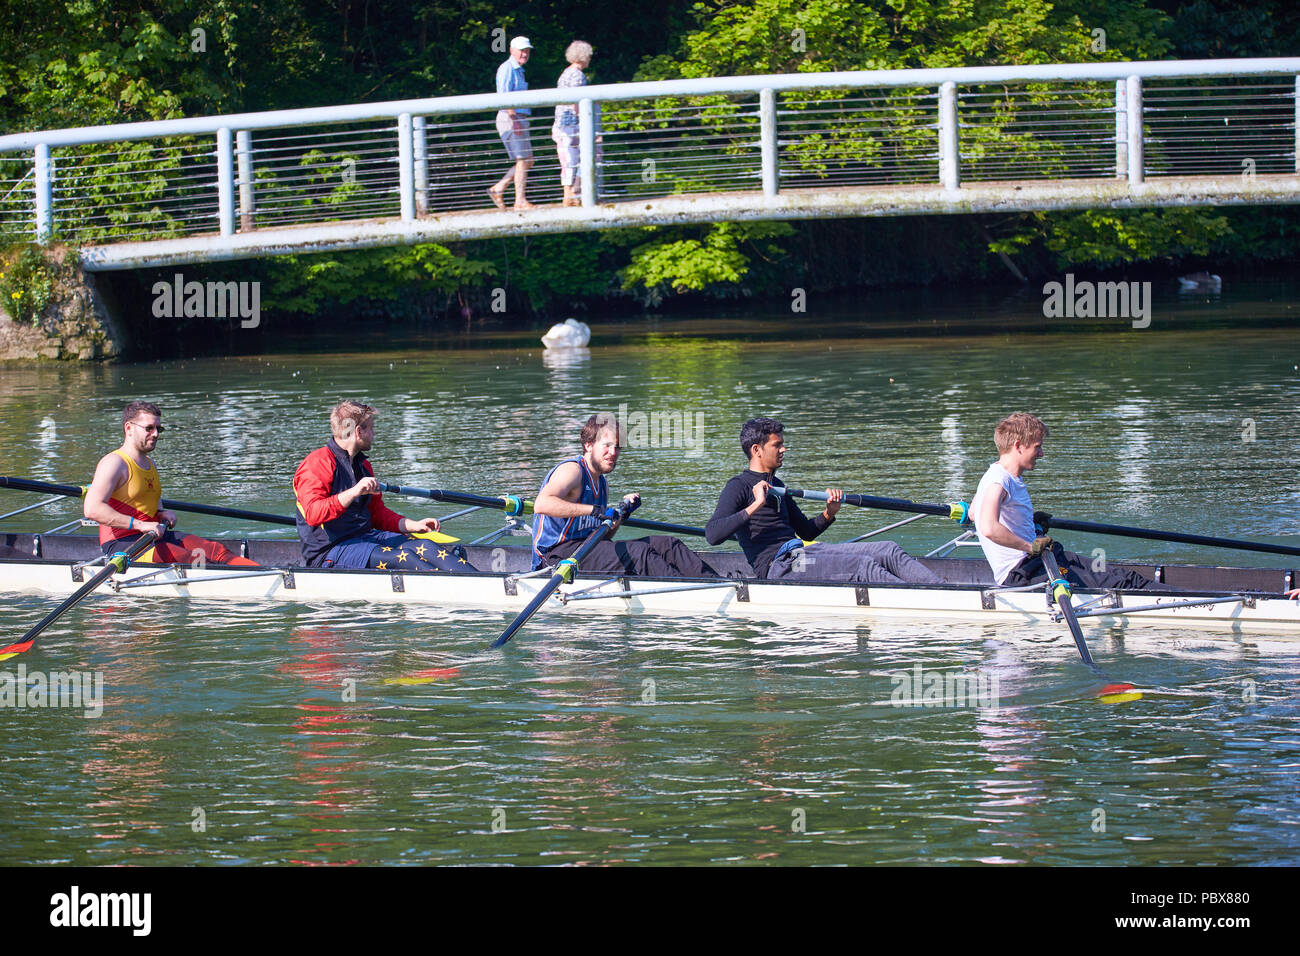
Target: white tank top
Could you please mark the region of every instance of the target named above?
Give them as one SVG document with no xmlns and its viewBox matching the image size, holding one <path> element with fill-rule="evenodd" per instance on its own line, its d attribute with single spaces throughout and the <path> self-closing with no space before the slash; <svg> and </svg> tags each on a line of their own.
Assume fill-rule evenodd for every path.
<svg viewBox="0 0 1300 956">
<path fill-rule="evenodd" d="M 972 502 L 971 514 L 978 517 L 985 495 L 999 495 L 1003 489 L 1008 493 L 1000 508 L 999 520 L 1008 530 L 1030 543 L 1036 538 L 1033 520 L 1033 508 L 1024 480 L 1011 475 L 999 462 L 993 462 L 982 478 Z M 985 529 L 976 527 L 979 540 L 997 583 L 1001 584 L 1012 569 L 1028 556 L 1025 552 L 1000 545 L 988 539 L 984 533 Z"/>
</svg>

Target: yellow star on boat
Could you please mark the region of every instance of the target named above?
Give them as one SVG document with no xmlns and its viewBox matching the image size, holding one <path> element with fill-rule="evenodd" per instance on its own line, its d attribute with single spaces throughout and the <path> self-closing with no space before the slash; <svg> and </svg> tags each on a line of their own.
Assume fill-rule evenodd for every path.
<svg viewBox="0 0 1300 956">
<path fill-rule="evenodd" d="M 458 559 L 458 563 L 465 564 L 467 563 L 466 559 L 462 557 Z"/>
<path fill-rule="evenodd" d="M 438 559 L 445 559 L 448 557 L 448 553 L 446 549 L 439 549 L 438 554 Z"/>
<path fill-rule="evenodd" d="M 377 565 L 377 569 L 382 570 L 387 570 L 387 564 L 381 561 Z"/>
<path fill-rule="evenodd" d="M 426 549 L 426 545 L 422 544 L 415 549 L 415 552 L 422 560 L 424 557 Z"/>
<path fill-rule="evenodd" d="M 398 554 L 398 558 L 399 562 L 405 562 L 409 554 L 402 549 Z"/>
<path fill-rule="evenodd" d="M 385 546 L 381 548 L 383 553 L 388 553 L 394 550 L 389 546 Z"/>
</svg>

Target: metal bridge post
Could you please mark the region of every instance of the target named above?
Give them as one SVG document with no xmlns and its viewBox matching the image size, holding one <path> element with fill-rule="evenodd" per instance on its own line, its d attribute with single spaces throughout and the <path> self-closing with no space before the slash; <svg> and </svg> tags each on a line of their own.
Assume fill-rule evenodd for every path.
<svg viewBox="0 0 1300 956">
<path fill-rule="evenodd" d="M 236 154 L 239 191 L 240 231 L 248 231 L 253 229 L 254 197 L 254 185 L 252 167 L 252 154 L 251 133 L 247 130 L 241 130 L 236 132 Z"/>
<path fill-rule="evenodd" d="M 426 126 L 426 117 L 416 115 L 412 120 L 415 198 L 416 216 L 426 216 L 429 210 L 428 193 L 428 176 Z"/>
<path fill-rule="evenodd" d="M 234 235 L 234 174 L 231 132 L 228 127 L 218 128 L 216 135 L 217 155 L 218 216 L 220 236 Z"/>
<path fill-rule="evenodd" d="M 1295 82 L 1295 171 L 1300 174 L 1300 75 L 1297 75 Z"/>
<path fill-rule="evenodd" d="M 1115 171 L 1116 178 L 1125 178 L 1128 174 L 1128 137 L 1126 101 L 1127 97 L 1125 80 L 1116 80 L 1115 87 L 1115 119 L 1114 132 L 1116 148 Z"/>
<path fill-rule="evenodd" d="M 760 91 L 759 104 L 760 126 L 760 147 L 762 182 L 762 187 L 765 198 L 775 198 L 779 191 L 779 151 L 776 102 L 775 93 L 771 88 L 765 88 Z"/>
<path fill-rule="evenodd" d="M 50 243 L 53 233 L 53 205 L 52 192 L 53 168 L 48 144 L 40 143 L 34 147 L 35 229 L 37 242 L 44 245 Z"/>
<path fill-rule="evenodd" d="M 410 113 L 403 113 L 398 116 L 398 144 L 399 186 L 401 217 L 402 221 L 412 221 L 415 217 L 414 186 L 414 166 L 412 144 L 412 117 Z"/>
<path fill-rule="evenodd" d="M 956 190 L 960 188 L 960 174 L 956 84 L 952 81 L 946 81 L 939 88 L 939 134 L 940 180 L 946 190 Z"/>
<path fill-rule="evenodd" d="M 1128 177 L 1130 187 L 1142 185 L 1144 181 L 1143 117 L 1142 81 L 1139 76 L 1131 75 L 1126 79 L 1127 109 L 1127 135 Z"/>
<path fill-rule="evenodd" d="M 581 206 L 588 208 L 593 207 L 596 203 L 595 172 L 595 112 L 591 98 L 582 98 L 578 104 L 579 120 L 580 172 Z"/>
</svg>

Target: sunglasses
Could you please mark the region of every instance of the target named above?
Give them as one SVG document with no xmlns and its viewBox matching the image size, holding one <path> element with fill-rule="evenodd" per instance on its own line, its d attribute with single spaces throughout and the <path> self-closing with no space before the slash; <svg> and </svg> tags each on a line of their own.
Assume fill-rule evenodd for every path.
<svg viewBox="0 0 1300 956">
<path fill-rule="evenodd" d="M 160 435 L 165 431 L 165 427 L 161 424 L 153 425 L 145 425 L 136 421 L 132 421 L 128 423 L 144 430 L 148 433 L 152 432 L 156 432 Z"/>
</svg>

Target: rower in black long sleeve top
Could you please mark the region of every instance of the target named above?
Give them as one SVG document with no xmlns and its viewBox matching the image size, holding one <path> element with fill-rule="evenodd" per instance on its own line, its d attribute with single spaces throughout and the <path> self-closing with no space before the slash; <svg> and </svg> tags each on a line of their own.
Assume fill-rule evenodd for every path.
<svg viewBox="0 0 1300 956">
<path fill-rule="evenodd" d="M 759 472 L 748 469 L 730 480 L 724 488 L 714 513 L 705 528 L 705 536 L 710 545 L 717 545 L 735 535 L 758 578 L 765 578 L 773 558 L 782 546 L 793 539 L 814 540 L 835 520 L 820 513 L 812 519 L 807 518 L 789 497 L 769 493 L 763 505 L 751 515 L 746 511 L 754 501 L 754 486 L 763 480 L 776 487 L 785 487 L 783 482 L 771 472 Z"/>
</svg>

